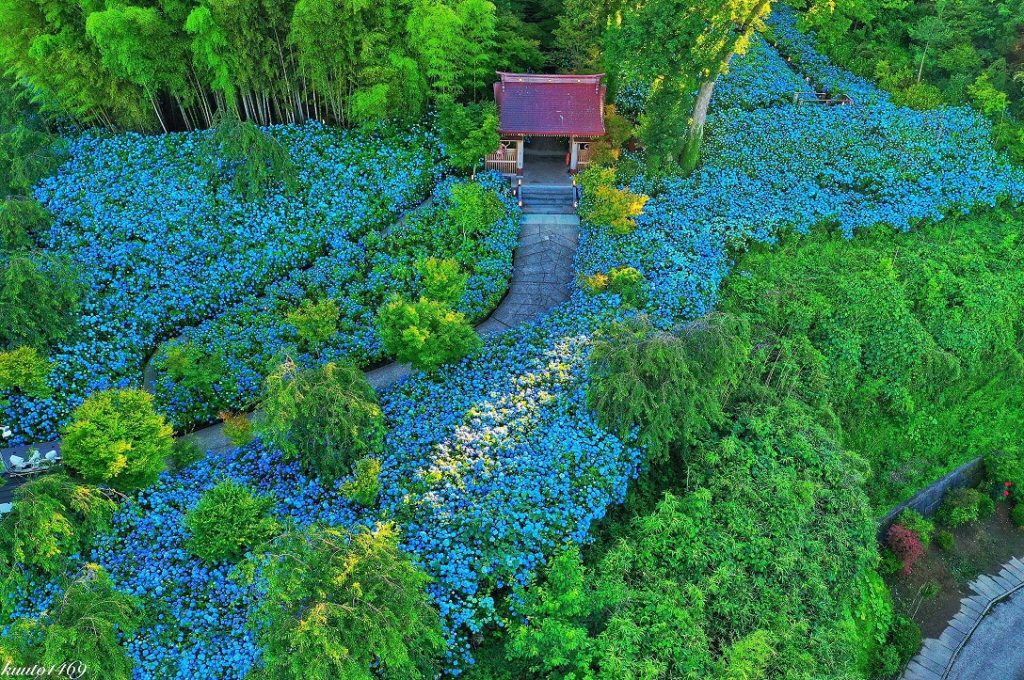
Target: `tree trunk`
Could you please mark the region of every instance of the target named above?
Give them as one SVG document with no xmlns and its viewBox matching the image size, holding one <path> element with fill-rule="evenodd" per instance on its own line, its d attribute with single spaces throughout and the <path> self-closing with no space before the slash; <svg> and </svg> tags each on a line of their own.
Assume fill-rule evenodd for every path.
<svg viewBox="0 0 1024 680">
<path fill-rule="evenodd" d="M 928 44 L 926 43 L 922 52 L 921 58 L 917 75 L 916 82 L 920 84 L 922 77 L 926 54 L 927 54 Z"/>
<path fill-rule="evenodd" d="M 168 133 L 168 129 L 163 117 L 159 104 L 155 95 L 150 95 L 151 104 L 159 124 L 164 133 Z"/>
<path fill-rule="evenodd" d="M 684 174 L 689 175 L 696 167 L 700 158 L 700 149 L 704 134 L 704 129 L 708 111 L 713 92 L 717 79 L 717 74 L 716 77 L 703 82 L 700 86 L 691 118 L 683 151 L 682 163 Z"/>
</svg>

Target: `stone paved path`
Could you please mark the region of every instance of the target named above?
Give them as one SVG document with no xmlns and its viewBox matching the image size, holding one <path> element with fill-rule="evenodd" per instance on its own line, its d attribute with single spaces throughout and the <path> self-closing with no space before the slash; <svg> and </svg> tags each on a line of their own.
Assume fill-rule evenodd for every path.
<svg viewBox="0 0 1024 680">
<path fill-rule="evenodd" d="M 997 680 L 1024 680 L 1024 647 L 1021 643 L 1024 627 L 1024 562 L 1012 557 L 996 574 L 980 576 L 968 586 L 976 594 L 962 599 L 962 609 L 949 621 L 949 625 L 939 638 L 925 640 L 921 650 L 909 663 L 902 676 L 902 680 L 972 680 L 986 678 Z"/>
<path fill-rule="evenodd" d="M 1019 591 L 1016 595 L 997 605 L 981 622 L 953 664 L 947 677 L 951 680 L 975 680 L 985 678 L 1012 680 L 1024 679 L 1024 591 Z"/>
</svg>

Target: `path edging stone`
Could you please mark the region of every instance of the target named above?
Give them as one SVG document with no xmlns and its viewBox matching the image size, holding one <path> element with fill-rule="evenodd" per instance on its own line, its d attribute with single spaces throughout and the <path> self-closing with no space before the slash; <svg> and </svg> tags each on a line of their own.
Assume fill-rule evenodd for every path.
<svg viewBox="0 0 1024 680">
<path fill-rule="evenodd" d="M 999 603 L 1024 589 L 1024 564 L 1016 557 L 1011 557 L 996 573 L 978 576 L 968 587 L 977 594 L 961 599 L 961 608 L 949 621 L 946 628 L 938 639 L 932 638 L 924 640 L 921 651 L 911 659 L 900 676 L 901 680 L 946 680 L 960 654 L 988 613 Z"/>
</svg>

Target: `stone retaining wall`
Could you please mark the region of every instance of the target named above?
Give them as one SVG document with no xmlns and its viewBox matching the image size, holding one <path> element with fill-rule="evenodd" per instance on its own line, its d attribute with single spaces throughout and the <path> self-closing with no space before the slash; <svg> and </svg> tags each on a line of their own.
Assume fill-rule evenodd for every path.
<svg viewBox="0 0 1024 680">
<path fill-rule="evenodd" d="M 889 512 L 879 523 L 879 539 L 883 539 L 890 526 L 899 514 L 905 509 L 910 508 L 927 517 L 933 515 L 940 505 L 946 492 L 951 489 L 963 488 L 977 485 L 983 481 L 984 474 L 983 457 L 978 457 L 962 465 L 935 482 Z"/>
</svg>

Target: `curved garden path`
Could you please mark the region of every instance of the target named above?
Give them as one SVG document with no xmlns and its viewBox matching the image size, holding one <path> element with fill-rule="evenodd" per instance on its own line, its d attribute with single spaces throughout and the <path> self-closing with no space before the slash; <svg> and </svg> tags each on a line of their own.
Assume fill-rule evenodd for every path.
<svg viewBox="0 0 1024 680">
<path fill-rule="evenodd" d="M 961 610 L 949 621 L 949 625 L 939 638 L 925 640 L 920 653 L 911 660 L 902 676 L 902 680 L 973 680 L 985 678 L 1011 680 L 1024 678 L 1024 647 L 1021 643 L 1021 632 L 1024 628 L 1024 561 L 1012 557 L 996 574 L 980 576 L 968 586 L 977 594 L 963 599 Z"/>
<path fill-rule="evenodd" d="M 574 214 L 550 214 L 532 213 L 523 215 L 519 241 L 514 253 L 512 278 L 507 293 L 493 313 L 476 327 L 479 334 L 485 337 L 499 334 L 509 329 L 532 320 L 569 298 L 574 275 L 573 261 L 579 238 L 579 218 Z M 394 362 L 366 372 L 369 383 L 379 392 L 413 373 L 409 365 Z M 223 433 L 223 424 L 219 423 L 201 429 L 191 434 L 203 449 L 216 453 L 221 453 L 233 447 Z"/>
</svg>

